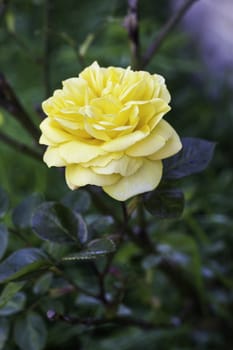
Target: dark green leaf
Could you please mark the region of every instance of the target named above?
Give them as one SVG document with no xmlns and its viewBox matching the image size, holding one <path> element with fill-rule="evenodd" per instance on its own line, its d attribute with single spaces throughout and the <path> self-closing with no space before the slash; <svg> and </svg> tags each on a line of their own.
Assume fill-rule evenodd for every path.
<svg viewBox="0 0 233 350">
<path fill-rule="evenodd" d="M 114 220 L 111 216 L 107 215 L 101 215 L 98 214 L 94 215 L 89 215 L 87 218 L 88 225 L 91 232 L 93 232 L 93 235 L 100 234 L 105 234 L 110 232 L 111 231 L 114 224 Z"/>
<path fill-rule="evenodd" d="M 31 227 L 31 222 L 33 214 L 36 208 L 41 204 L 43 200 L 41 196 L 38 194 L 33 194 L 23 200 L 14 210 L 12 215 L 12 219 L 15 226 L 20 228 L 23 229 L 30 227 Z"/>
<path fill-rule="evenodd" d="M 0 316 L 9 316 L 15 314 L 19 312 L 24 308 L 26 300 L 26 297 L 24 293 L 20 292 L 18 292 L 8 301 L 4 307 L 0 308 Z"/>
<path fill-rule="evenodd" d="M 35 248 L 26 248 L 15 252 L 6 259 L 0 264 L 0 283 L 16 279 L 42 269 L 49 265 L 48 259 L 46 255 L 42 250 Z"/>
<path fill-rule="evenodd" d="M 4 318 L 0 318 L 0 350 L 4 350 L 5 348 L 5 343 L 8 338 L 9 332 L 10 327 L 9 322 L 8 320 Z"/>
<path fill-rule="evenodd" d="M 9 203 L 8 197 L 6 192 L 1 188 L 0 189 L 0 218 L 2 218 L 5 214 L 7 211 Z"/>
<path fill-rule="evenodd" d="M 0 308 L 4 307 L 8 302 L 11 298 L 12 299 L 15 294 L 22 289 L 25 283 L 23 282 L 10 282 L 10 283 L 6 285 L 2 292 L 0 296 Z"/>
<path fill-rule="evenodd" d="M 115 251 L 116 247 L 115 243 L 111 239 L 107 238 L 100 238 L 102 239 L 97 239 L 92 241 L 88 244 L 86 249 L 78 253 L 75 253 L 70 255 L 63 258 L 63 260 L 83 260 L 94 259 L 100 256 L 102 256 L 111 253 Z"/>
<path fill-rule="evenodd" d="M 160 219 L 167 218 L 175 218 L 179 217 L 182 213 L 184 208 L 184 197 L 183 193 L 179 190 L 175 189 L 164 189 L 158 190 L 160 189 L 150 192 L 144 196 L 144 203 L 147 210 L 153 215 Z"/>
<path fill-rule="evenodd" d="M 5 252 L 8 244 L 8 231 L 6 227 L 4 225 L 0 224 L 0 243 L 1 241 L 0 248 L 0 259 L 1 259 Z"/>
<path fill-rule="evenodd" d="M 70 250 L 70 246 L 66 244 L 62 244 L 49 241 L 45 241 L 43 245 L 43 248 L 48 255 L 57 261 L 60 261 L 62 257 L 66 255 L 69 251 Z"/>
<path fill-rule="evenodd" d="M 79 221 L 75 214 L 68 208 L 61 204 L 54 202 L 46 202 L 39 206 L 32 219 L 32 226 L 34 231 L 40 238 L 54 242 L 63 244 L 64 243 L 80 243 L 78 240 L 79 225 Z"/>
<path fill-rule="evenodd" d="M 46 327 L 43 320 L 39 315 L 34 312 L 29 312 L 25 317 L 18 320 L 15 325 L 14 332 L 14 338 L 15 342 L 21 350 L 40 350 L 44 349 L 45 345 L 46 345 L 47 333 Z"/>
<path fill-rule="evenodd" d="M 67 192 L 69 193 L 63 198 L 62 203 L 63 204 L 68 207 L 72 210 L 78 213 L 85 213 L 89 208 L 91 204 L 91 201 L 89 193 L 84 190 L 79 189 L 79 190 Z"/>
<path fill-rule="evenodd" d="M 180 152 L 175 155 L 174 156 L 164 160 L 163 165 L 164 163 L 163 177 L 170 179 L 176 179 L 180 178 L 196 173 L 203 171 L 207 167 L 213 156 L 214 149 L 215 147 L 215 143 L 200 139 L 196 138 L 190 138 L 182 138 L 182 144 L 183 146 Z"/>
<path fill-rule="evenodd" d="M 87 242 L 88 238 L 88 231 L 86 223 L 82 217 L 81 215 L 77 214 L 76 215 L 76 216 L 78 220 L 78 233 L 77 233 L 79 241 L 81 244 L 85 244 Z"/>
</svg>

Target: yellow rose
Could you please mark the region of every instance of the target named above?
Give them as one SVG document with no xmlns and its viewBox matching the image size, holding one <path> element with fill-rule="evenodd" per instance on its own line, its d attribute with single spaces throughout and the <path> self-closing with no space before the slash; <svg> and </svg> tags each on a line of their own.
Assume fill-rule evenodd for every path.
<svg viewBox="0 0 233 350">
<path fill-rule="evenodd" d="M 69 187 L 75 189 L 88 184 L 101 186 L 106 193 L 119 201 L 123 201 L 135 195 L 155 189 L 161 180 L 162 172 L 162 159 L 169 157 L 181 150 L 181 143 L 176 131 L 162 118 L 169 110 L 170 96 L 162 76 L 142 71 L 133 71 L 129 68 L 125 69 L 114 67 L 102 68 L 95 62 L 80 73 L 78 77 L 68 79 L 63 82 L 63 88 L 55 91 L 52 97 L 43 102 L 42 107 L 48 117 L 40 125 L 42 132 L 40 143 L 48 146 L 44 156 L 44 161 L 49 166 L 66 167 L 66 180 Z"/>
</svg>

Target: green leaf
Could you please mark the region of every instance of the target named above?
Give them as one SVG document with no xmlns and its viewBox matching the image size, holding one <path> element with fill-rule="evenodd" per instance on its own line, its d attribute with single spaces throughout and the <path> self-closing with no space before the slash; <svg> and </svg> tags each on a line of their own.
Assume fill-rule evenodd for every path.
<svg viewBox="0 0 233 350">
<path fill-rule="evenodd" d="M 79 221 L 77 217 L 70 209 L 59 203 L 53 202 L 47 202 L 40 205 L 37 210 L 32 219 L 32 226 L 35 233 L 42 239 L 62 244 L 65 243 L 77 243 L 81 246 L 80 242 L 78 239 L 79 225 Z"/>
<path fill-rule="evenodd" d="M 43 199 L 40 194 L 32 194 L 23 200 L 14 210 L 12 215 L 12 219 L 15 226 L 20 228 L 23 229 L 31 227 L 31 222 L 33 214 L 36 208 L 42 203 Z"/>
<path fill-rule="evenodd" d="M 1 241 L 0 248 L 0 259 L 2 258 L 6 250 L 8 243 L 8 231 L 6 227 L 4 225 L 0 224 L 0 243 Z"/>
<path fill-rule="evenodd" d="M 43 319 L 39 315 L 34 312 L 30 312 L 23 318 L 17 320 L 14 329 L 14 338 L 15 342 L 21 350 L 43 350 L 46 344 L 47 335 L 47 331 Z"/>
<path fill-rule="evenodd" d="M 6 285 L 2 292 L 0 296 L 0 308 L 4 307 L 10 299 L 12 299 L 14 295 L 22 289 L 25 283 L 23 282 L 10 282 L 10 283 Z"/>
<path fill-rule="evenodd" d="M 184 207 L 184 197 L 183 193 L 179 190 L 175 189 L 159 189 L 154 191 L 150 192 L 144 196 L 144 204 L 146 208 L 151 214 L 160 219 L 167 218 L 178 218 L 182 214 Z"/>
<path fill-rule="evenodd" d="M 84 190 L 79 189 L 75 191 L 70 191 L 62 200 L 62 204 L 63 204 L 72 210 L 78 213 L 85 213 L 90 207 L 91 203 L 91 199 L 89 193 Z"/>
<path fill-rule="evenodd" d="M 100 238 L 102 239 L 97 239 L 92 241 L 88 244 L 86 249 L 78 253 L 75 253 L 70 255 L 63 258 L 63 260 L 85 260 L 94 259 L 100 256 L 103 256 L 110 253 L 114 252 L 116 248 L 116 246 L 112 239 L 108 238 Z"/>
<path fill-rule="evenodd" d="M 215 143 L 200 139 L 196 138 L 187 138 L 182 138 L 182 148 L 180 152 L 173 156 L 163 161 L 164 168 L 163 171 L 163 177 L 170 179 L 176 179 L 180 178 L 196 173 L 203 171 L 207 167 L 213 156 L 215 145 Z"/>
<path fill-rule="evenodd" d="M 4 216 L 8 209 L 9 204 L 9 200 L 6 192 L 1 188 L 0 189 L 0 218 L 2 218 Z"/>
<path fill-rule="evenodd" d="M 18 292 L 8 301 L 4 307 L 0 309 L 0 316 L 9 316 L 17 313 L 23 310 L 26 300 L 26 296 L 24 293 L 20 292 Z"/>
<path fill-rule="evenodd" d="M 9 332 L 10 327 L 9 322 L 8 320 L 4 318 L 0 318 L 0 350 L 4 350 L 5 348 L 5 344 L 8 338 Z"/>
<path fill-rule="evenodd" d="M 27 275 L 42 269 L 50 265 L 48 258 L 45 253 L 41 250 L 36 248 L 25 248 L 15 252 L 6 259 L 0 264 L 0 283 L 20 278 Z"/>
</svg>

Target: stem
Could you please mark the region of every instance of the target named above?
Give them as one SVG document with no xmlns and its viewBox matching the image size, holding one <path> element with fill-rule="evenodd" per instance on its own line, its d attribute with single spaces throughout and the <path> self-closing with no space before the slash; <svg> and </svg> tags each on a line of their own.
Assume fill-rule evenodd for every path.
<svg viewBox="0 0 233 350">
<path fill-rule="evenodd" d="M 30 147 L 24 144 L 19 142 L 7 135 L 0 131 L 0 140 L 2 141 L 9 146 L 13 148 L 17 151 L 30 157 L 37 160 L 37 161 L 41 161 L 42 159 L 42 155 L 38 152 Z"/>
<path fill-rule="evenodd" d="M 51 13 L 51 5 L 50 0 L 45 0 L 44 9 L 44 46 L 43 67 L 44 84 L 45 88 L 45 98 L 49 97 L 51 92 L 50 71 L 50 53 L 51 49 L 50 44 L 50 33 Z"/>
<path fill-rule="evenodd" d="M 121 207 L 122 205 L 123 220 L 124 227 L 126 228 L 128 225 L 129 218 L 126 205 L 125 202 L 122 202 Z"/>
<path fill-rule="evenodd" d="M 138 0 L 128 0 L 128 14 L 125 18 L 124 22 L 124 26 L 127 30 L 130 43 L 131 56 L 132 66 L 133 69 L 138 69 L 140 66 L 140 51 L 139 30 L 139 26 L 138 5 Z"/>
<path fill-rule="evenodd" d="M 171 31 L 177 24 L 178 23 L 193 4 L 199 0 L 187 0 L 169 19 L 167 22 L 157 35 L 156 39 L 153 41 L 146 51 L 142 59 L 142 63 L 141 68 L 145 68 L 150 62 L 152 58 L 156 53 L 163 43 L 165 39 Z"/>
</svg>

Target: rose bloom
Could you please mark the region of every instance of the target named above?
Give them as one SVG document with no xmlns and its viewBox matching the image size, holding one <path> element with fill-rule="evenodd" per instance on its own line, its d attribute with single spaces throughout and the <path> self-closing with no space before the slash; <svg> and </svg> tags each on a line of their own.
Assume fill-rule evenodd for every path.
<svg viewBox="0 0 233 350">
<path fill-rule="evenodd" d="M 42 107 L 47 116 L 40 125 L 42 132 L 40 143 L 48 146 L 44 156 L 44 161 L 48 166 L 65 167 L 66 182 L 72 190 L 88 184 L 101 186 L 107 194 L 117 200 L 122 201 L 138 194 L 153 190 L 158 186 L 162 176 L 162 159 L 172 156 L 181 149 L 181 143 L 176 131 L 162 118 L 169 110 L 170 95 L 166 87 L 163 77 L 156 74 L 152 75 L 144 71 L 133 71 L 130 67 L 126 69 L 115 67 L 102 68 L 95 62 L 80 73 L 78 77 L 68 79 L 63 82 L 63 88 L 55 91 L 52 97 L 43 102 Z"/>
</svg>

